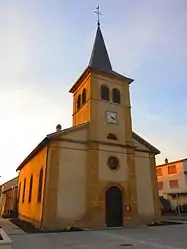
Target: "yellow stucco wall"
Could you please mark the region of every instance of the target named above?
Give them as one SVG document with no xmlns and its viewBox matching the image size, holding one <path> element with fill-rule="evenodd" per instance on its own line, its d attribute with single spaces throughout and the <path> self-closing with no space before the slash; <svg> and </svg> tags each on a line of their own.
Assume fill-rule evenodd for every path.
<svg viewBox="0 0 187 249">
<path fill-rule="evenodd" d="M 42 213 L 43 193 L 41 202 L 37 203 L 38 190 L 38 186 L 39 174 L 42 167 L 43 171 L 43 188 L 44 190 L 44 185 L 45 173 L 46 165 L 47 147 L 41 151 L 31 160 L 22 168 L 19 174 L 19 178 L 18 185 L 19 188 L 19 183 L 21 183 L 21 187 L 20 196 L 18 207 L 19 211 L 19 216 L 24 219 L 28 220 L 35 224 L 40 225 L 40 224 Z M 32 198 L 30 204 L 28 201 L 29 192 L 30 178 L 31 175 L 33 175 L 33 183 L 32 194 Z M 22 197 L 23 191 L 24 179 L 26 179 L 25 199 L 23 204 L 22 202 Z"/>
<path fill-rule="evenodd" d="M 58 219 L 69 219 L 72 223 L 72 221 L 81 219 L 85 215 L 86 211 L 86 146 L 82 144 L 62 142 L 60 144 L 61 150 L 60 148 L 59 168 L 58 191 L 57 213 Z"/>
<path fill-rule="evenodd" d="M 76 129 L 73 127 L 72 131 L 62 135 L 61 138 L 63 139 L 67 139 L 75 141 L 86 141 L 88 136 L 88 130 L 86 129 Z"/>
<path fill-rule="evenodd" d="M 43 216 L 43 222 L 42 224 L 43 228 L 63 228 L 69 226 L 85 226 L 85 222 L 83 222 L 86 211 L 86 173 L 87 147 L 86 143 L 84 143 L 87 139 L 87 126 L 82 127 L 84 128 L 75 127 L 64 133 L 58 137 L 58 140 L 51 141 L 48 151 L 48 156 L 46 180 L 46 185 Z M 79 221 L 82 222 L 80 225 Z"/>
<path fill-rule="evenodd" d="M 105 216 L 105 191 L 112 185 L 118 186 L 122 190 L 123 194 L 124 224 L 126 224 L 128 220 L 135 216 L 134 210 L 130 213 L 125 212 L 125 205 L 136 205 L 136 203 L 130 203 L 132 193 L 129 192 L 130 188 L 130 185 L 128 181 L 129 172 L 132 165 L 128 163 L 127 154 L 127 149 L 114 146 L 100 145 L 96 143 L 84 143 L 80 141 L 80 133 L 82 140 L 86 141 L 87 138 L 89 124 L 84 128 L 68 134 L 60 136 L 62 140 L 55 141 L 50 144 L 48 157 L 48 161 L 46 185 L 47 186 L 46 193 L 44 212 L 43 227 L 57 228 L 61 228 L 69 226 L 84 227 L 101 227 L 106 225 Z M 117 156 L 120 161 L 120 167 L 118 171 L 112 171 L 108 169 L 107 162 L 107 157 L 111 155 L 111 154 Z M 68 141 L 68 138 L 71 138 L 74 132 L 76 138 L 75 141 Z M 130 182 L 131 183 L 133 182 L 132 176 Z"/>
<path fill-rule="evenodd" d="M 74 93 L 73 98 L 73 126 L 86 122 L 88 122 L 90 119 L 90 99 L 91 93 L 90 95 L 91 85 L 91 79 L 89 74 L 83 81 L 82 84 L 78 87 Z M 81 106 L 78 110 L 77 107 L 77 101 L 79 94 L 82 94 L 84 87 L 86 90 L 86 102 L 83 106 L 81 103 Z"/>
<path fill-rule="evenodd" d="M 90 118 L 91 124 L 91 134 L 90 132 L 91 139 L 99 141 L 108 141 L 107 136 L 110 132 L 116 135 L 118 139 L 117 141 L 111 141 L 117 144 L 122 144 L 131 143 L 132 137 L 131 117 L 130 113 L 130 109 L 129 90 L 128 82 L 120 81 L 116 79 L 112 79 L 108 77 L 101 75 L 97 75 L 93 74 L 91 84 L 92 93 L 91 110 L 91 114 Z M 110 101 L 101 101 L 101 88 L 102 84 L 108 86 L 110 93 Z M 112 88 L 116 88 L 120 91 L 121 97 L 121 104 L 116 104 L 112 102 Z M 116 112 L 117 114 L 117 124 L 113 124 L 107 123 L 106 117 L 107 111 Z"/>
<path fill-rule="evenodd" d="M 124 226 L 129 225 L 137 224 L 137 206 L 135 182 L 134 163 L 132 155 L 128 149 L 118 147 L 110 145 L 102 145 L 96 142 L 94 143 L 90 143 L 88 149 L 89 149 L 87 157 L 88 158 L 87 177 L 87 227 L 101 227 L 106 226 L 106 201 L 105 196 L 107 189 L 113 186 L 117 186 L 122 192 L 122 197 L 123 201 L 122 205 L 123 215 L 123 222 Z M 107 163 L 107 156 L 111 156 L 111 155 L 115 156 L 119 159 L 120 165 L 119 170 L 109 170 Z M 130 205 L 130 209 L 128 212 L 125 208 Z"/>
<path fill-rule="evenodd" d="M 137 152 L 135 154 L 136 158 L 135 159 L 136 171 L 137 189 L 138 207 L 138 211 L 141 216 L 153 216 L 154 214 L 154 207 L 152 191 L 152 186 L 151 177 L 150 166 L 149 153 Z M 146 190 L 146 194 L 145 192 Z"/>
<path fill-rule="evenodd" d="M 133 139 L 133 142 L 136 148 L 135 156 L 136 174 L 137 199 L 140 218 L 143 222 L 148 222 L 153 221 L 160 222 L 161 218 L 161 213 L 159 197 L 157 186 L 156 173 L 156 168 L 155 155 L 144 145 L 135 139 Z M 146 190 L 146 196 L 145 193 L 145 188 Z"/>
<path fill-rule="evenodd" d="M 99 145 L 98 160 L 99 158 L 98 165 L 99 163 L 98 170 L 98 177 L 100 181 L 108 181 L 108 183 L 115 182 L 119 183 L 128 180 L 128 170 L 127 157 L 127 153 L 125 148 L 119 148 L 115 146 L 109 145 Z M 108 158 L 113 155 L 117 157 L 119 161 L 119 169 L 117 170 L 112 170 L 108 167 L 107 162 Z"/>
<path fill-rule="evenodd" d="M 149 152 L 149 150 L 146 146 L 142 144 L 134 138 L 133 139 L 133 143 L 136 148 L 137 149 L 143 151 L 145 151 Z"/>
</svg>

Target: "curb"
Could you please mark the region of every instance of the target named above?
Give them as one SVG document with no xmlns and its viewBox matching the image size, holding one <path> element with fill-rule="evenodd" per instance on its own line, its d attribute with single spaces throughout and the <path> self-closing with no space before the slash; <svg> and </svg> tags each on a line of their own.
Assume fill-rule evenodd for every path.
<svg viewBox="0 0 187 249">
<path fill-rule="evenodd" d="M 169 221 L 175 223 L 187 224 L 187 221 L 177 220 L 168 219 L 163 221 Z"/>
</svg>

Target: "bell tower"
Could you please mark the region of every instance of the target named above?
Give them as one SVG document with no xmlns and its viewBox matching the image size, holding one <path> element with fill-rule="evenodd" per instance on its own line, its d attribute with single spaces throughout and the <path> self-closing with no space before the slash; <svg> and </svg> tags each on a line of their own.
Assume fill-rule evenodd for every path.
<svg viewBox="0 0 187 249">
<path fill-rule="evenodd" d="M 95 39 L 89 63 L 85 70 L 70 90 L 73 95 L 73 126 L 78 125 L 85 122 L 89 122 L 90 130 L 90 139 L 95 141 L 106 142 L 111 141 L 115 143 L 126 144 L 132 145 L 132 131 L 130 107 L 129 86 L 133 80 L 118 73 L 113 70 L 104 40 L 100 26 L 100 22 L 98 22 L 97 30 Z"/>
<path fill-rule="evenodd" d="M 104 218 L 107 217 L 107 207 L 112 207 L 111 203 L 117 203 L 110 198 L 113 194 L 118 195 L 118 211 L 113 213 L 118 213 L 120 218 L 118 225 L 123 224 L 122 219 L 125 220 L 126 210 L 126 206 L 129 206 L 129 215 L 133 217 L 137 215 L 136 181 L 135 168 L 135 147 L 133 141 L 133 136 L 131 118 L 131 111 L 129 87 L 133 80 L 114 71 L 109 57 L 100 26 L 100 22 L 98 20 L 96 34 L 89 63 L 84 71 L 69 91 L 73 94 L 73 126 L 88 122 L 87 135 L 87 187 L 87 200 L 89 223 L 95 226 L 99 226 L 111 223 Z"/>
</svg>

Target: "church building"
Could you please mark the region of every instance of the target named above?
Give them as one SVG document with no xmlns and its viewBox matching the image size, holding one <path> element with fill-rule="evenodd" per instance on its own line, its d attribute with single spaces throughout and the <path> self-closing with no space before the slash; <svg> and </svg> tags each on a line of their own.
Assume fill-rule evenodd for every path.
<svg viewBox="0 0 187 249">
<path fill-rule="evenodd" d="M 114 71 L 111 64 L 99 22 L 89 64 L 71 88 L 69 92 L 73 94 L 73 116 L 72 127 L 62 130 L 61 125 L 57 125 L 55 132 L 46 136 L 16 169 L 19 173 L 18 190 L 18 207 L 20 219 L 26 220 L 43 229 L 60 229 L 68 227 L 90 228 L 127 226 L 159 222 L 161 218 L 160 207 L 157 187 L 155 157 L 160 151 L 133 131 L 132 127 L 130 97 L 129 87 L 134 80 Z"/>
</svg>

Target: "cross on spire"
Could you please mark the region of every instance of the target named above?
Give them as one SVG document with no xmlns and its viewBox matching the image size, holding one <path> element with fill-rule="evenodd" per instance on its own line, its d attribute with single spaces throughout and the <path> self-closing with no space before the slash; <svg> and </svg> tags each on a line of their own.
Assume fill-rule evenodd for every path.
<svg viewBox="0 0 187 249">
<path fill-rule="evenodd" d="M 93 12 L 97 14 L 97 23 L 99 27 L 100 25 L 100 16 L 101 14 L 99 10 L 100 9 L 99 4 L 96 9 L 97 10 Z"/>
<path fill-rule="evenodd" d="M 112 68 L 108 53 L 106 48 L 104 40 L 100 27 L 100 23 L 99 16 L 100 14 L 99 9 L 99 5 L 96 12 L 95 10 L 96 15 L 97 13 L 98 19 L 98 25 L 95 39 L 94 43 L 90 60 L 89 65 L 89 67 L 103 71 L 112 72 Z"/>
</svg>

